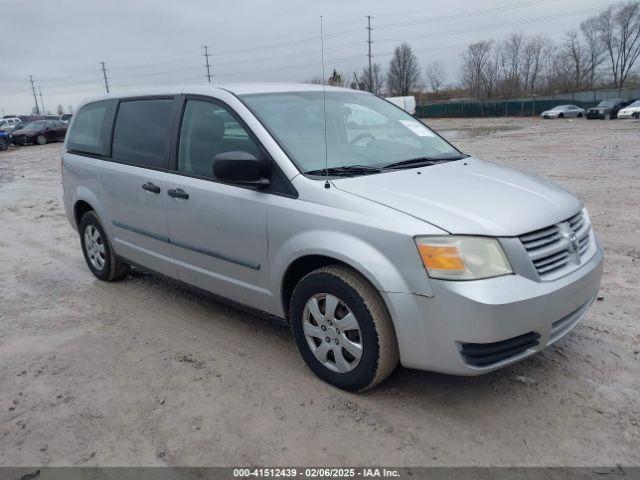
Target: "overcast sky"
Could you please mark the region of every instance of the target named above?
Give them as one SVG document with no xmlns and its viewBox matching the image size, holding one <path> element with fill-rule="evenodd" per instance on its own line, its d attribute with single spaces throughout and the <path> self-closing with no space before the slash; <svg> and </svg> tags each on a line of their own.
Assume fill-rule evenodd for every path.
<svg viewBox="0 0 640 480">
<path fill-rule="evenodd" d="M 184 0 L 177 1 L 133 0 L 0 0 L 0 53 L 0 108 L 7 114 L 29 114 L 34 104 L 28 74 L 33 75 L 36 88 L 42 89 L 45 108 L 54 112 L 58 104 L 75 106 L 84 98 L 105 93 L 99 62 L 105 61 L 113 93 L 130 86 L 206 83 L 202 44 L 210 47 L 214 83 L 254 81 L 304 81 L 320 74 L 319 15 L 324 17 L 326 69 L 350 73 L 366 66 L 366 15 L 373 15 L 373 58 L 386 68 L 396 45 L 406 40 L 414 49 L 422 70 L 429 62 L 439 60 L 445 63 L 449 82 L 456 80 L 462 51 L 469 43 L 490 38 L 498 39 L 513 31 L 548 34 L 552 39 L 559 39 L 565 30 L 578 26 L 580 22 L 614 1 L 610 0 L 408 0 L 401 1 L 327 0 L 316 1 L 294 0 L 249 1 Z"/>
</svg>

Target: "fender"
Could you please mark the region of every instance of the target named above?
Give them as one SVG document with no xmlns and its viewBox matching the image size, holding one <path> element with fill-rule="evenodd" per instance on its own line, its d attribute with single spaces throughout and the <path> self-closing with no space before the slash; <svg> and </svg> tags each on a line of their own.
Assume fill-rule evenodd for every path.
<svg viewBox="0 0 640 480">
<path fill-rule="evenodd" d="M 418 275 L 413 275 L 409 272 L 401 272 L 390 259 L 372 245 L 362 239 L 343 232 L 324 230 L 310 230 L 292 236 L 275 252 L 270 257 L 271 268 L 270 273 L 271 290 L 274 294 L 274 299 L 278 299 L 278 306 L 274 305 L 280 316 L 284 314 L 279 295 L 283 288 L 284 275 L 291 264 L 300 258 L 309 255 L 320 255 L 334 258 L 348 265 L 361 274 L 379 291 L 399 293 L 416 293 L 428 296 L 433 296 L 425 271 L 420 272 L 422 265 L 417 262 L 416 269 Z"/>
</svg>

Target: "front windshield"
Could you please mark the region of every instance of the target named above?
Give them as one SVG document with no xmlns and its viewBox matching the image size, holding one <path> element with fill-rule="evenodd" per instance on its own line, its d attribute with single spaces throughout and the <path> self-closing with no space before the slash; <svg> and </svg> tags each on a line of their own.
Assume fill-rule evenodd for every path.
<svg viewBox="0 0 640 480">
<path fill-rule="evenodd" d="M 619 101 L 615 99 L 610 99 L 608 100 L 604 100 L 600 102 L 598 106 L 603 107 L 608 107 L 613 106 Z"/>
<path fill-rule="evenodd" d="M 463 155 L 417 120 L 399 108 L 373 95 L 365 93 L 326 91 L 326 150 L 329 168 L 335 168 L 355 166 L 380 167 L 393 163 L 418 158 L 424 158 L 448 160 L 461 159 Z M 304 91 L 242 95 L 242 99 L 276 139 L 303 173 L 325 169 L 325 133 L 323 117 L 323 91 Z"/>
<path fill-rule="evenodd" d="M 561 106 L 557 106 L 552 109 L 553 110 L 564 110 L 569 106 L 563 105 L 559 105 Z"/>
<path fill-rule="evenodd" d="M 629 107 L 640 107 L 640 100 L 637 100 L 635 101 L 628 106 Z"/>
<path fill-rule="evenodd" d="M 46 121 L 35 121 L 29 123 L 22 128 L 27 129 L 40 129 L 45 127 L 46 125 Z"/>
</svg>

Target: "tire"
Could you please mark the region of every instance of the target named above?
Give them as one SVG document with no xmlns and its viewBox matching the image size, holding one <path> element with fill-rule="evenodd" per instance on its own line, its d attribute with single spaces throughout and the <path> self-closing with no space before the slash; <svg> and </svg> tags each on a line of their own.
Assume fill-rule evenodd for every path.
<svg viewBox="0 0 640 480">
<path fill-rule="evenodd" d="M 558 116 L 558 118 L 562 118 L 560 119 L 564 118 L 564 114 L 562 113 L 561 112 Z"/>
<path fill-rule="evenodd" d="M 609 120 L 611 119 L 611 115 L 612 114 L 608 113 L 604 115 L 604 120 Z"/>
<path fill-rule="evenodd" d="M 577 116 L 577 118 L 582 118 L 583 116 L 583 114 L 582 113 L 578 113 Z"/>
<path fill-rule="evenodd" d="M 47 144 L 47 140 L 45 135 L 41 134 L 39 134 L 36 138 L 36 143 L 39 145 L 43 145 Z"/>
<path fill-rule="evenodd" d="M 9 147 L 9 143 L 7 139 L 3 137 L 4 138 L 0 138 L 0 151 L 6 151 Z"/>
<path fill-rule="evenodd" d="M 105 281 L 113 281 L 118 280 L 126 276 L 129 270 L 129 265 L 120 261 L 116 256 L 111 246 L 108 238 L 97 216 L 94 211 L 89 211 L 83 215 L 79 228 L 80 239 L 83 253 L 87 265 L 93 274 L 99 279 Z"/>
<path fill-rule="evenodd" d="M 376 289 L 360 275 L 345 267 L 335 265 L 318 269 L 305 276 L 294 289 L 289 310 L 289 315 L 293 337 L 301 355 L 311 370 L 323 380 L 339 388 L 350 391 L 363 391 L 376 385 L 388 377 L 398 364 L 399 354 L 393 324 L 386 308 Z M 327 302 L 331 305 L 337 304 L 332 316 L 327 310 Z M 317 320 L 312 310 L 322 318 Z M 314 309 L 314 301 L 318 308 Z M 359 345 L 359 350 L 353 347 Z M 356 352 L 355 356 L 349 352 Z M 357 328 L 351 328 L 355 324 Z"/>
</svg>

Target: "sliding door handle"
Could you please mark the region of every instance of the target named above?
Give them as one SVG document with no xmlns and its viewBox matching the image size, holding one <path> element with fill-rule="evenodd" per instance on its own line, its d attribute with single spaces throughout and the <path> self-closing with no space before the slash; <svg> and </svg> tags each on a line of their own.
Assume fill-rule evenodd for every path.
<svg viewBox="0 0 640 480">
<path fill-rule="evenodd" d="M 142 185 L 142 189 L 148 192 L 156 194 L 159 194 L 161 191 L 160 187 L 155 185 L 151 182 L 148 182 Z"/>
<path fill-rule="evenodd" d="M 168 195 L 173 198 L 186 199 L 184 200 L 189 199 L 189 194 L 182 189 L 178 188 L 179 189 L 169 189 L 167 192 Z"/>
</svg>

